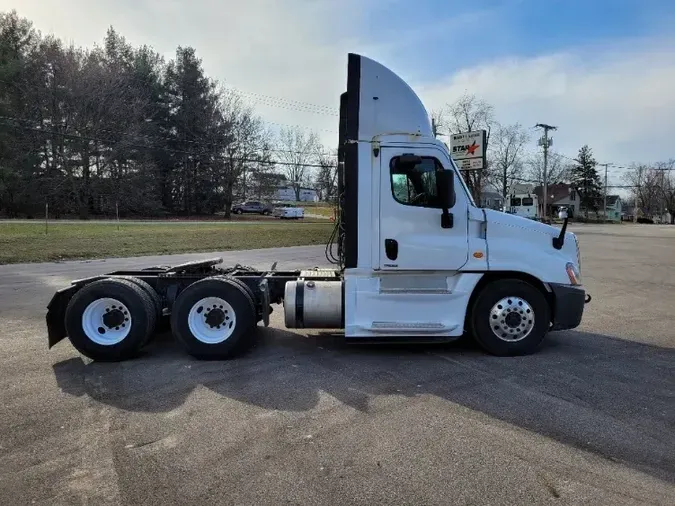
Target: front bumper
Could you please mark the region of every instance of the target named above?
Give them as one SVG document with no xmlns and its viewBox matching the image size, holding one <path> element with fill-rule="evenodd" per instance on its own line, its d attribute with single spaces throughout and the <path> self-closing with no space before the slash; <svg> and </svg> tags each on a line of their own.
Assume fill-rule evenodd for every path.
<svg viewBox="0 0 675 506">
<path fill-rule="evenodd" d="M 552 330 L 563 330 L 576 328 L 581 322 L 586 302 L 590 302 L 590 298 L 582 287 L 569 285 L 551 283 L 550 286 L 554 296 L 554 308 Z"/>
</svg>

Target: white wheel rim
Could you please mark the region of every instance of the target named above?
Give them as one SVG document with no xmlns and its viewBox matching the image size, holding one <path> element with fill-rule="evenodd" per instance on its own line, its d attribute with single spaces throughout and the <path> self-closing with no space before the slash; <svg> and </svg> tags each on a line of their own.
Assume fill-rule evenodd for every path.
<svg viewBox="0 0 675 506">
<path fill-rule="evenodd" d="M 233 333 L 236 326 L 236 315 L 231 305 L 223 299 L 218 297 L 206 297 L 195 303 L 191 308 L 188 317 L 188 323 L 189 329 L 193 336 L 199 341 L 206 344 L 216 344 L 221 343 L 228 339 Z"/>
<path fill-rule="evenodd" d="M 105 346 L 111 346 L 119 343 L 127 337 L 130 331 L 132 323 L 131 311 L 120 301 L 113 298 L 100 298 L 90 303 L 85 309 L 82 315 L 82 327 L 85 334 L 90 340 L 97 344 Z"/>
</svg>

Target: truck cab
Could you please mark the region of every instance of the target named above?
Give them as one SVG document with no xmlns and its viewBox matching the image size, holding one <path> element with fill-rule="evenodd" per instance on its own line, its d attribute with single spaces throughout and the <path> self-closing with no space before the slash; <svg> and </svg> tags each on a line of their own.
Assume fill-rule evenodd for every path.
<svg viewBox="0 0 675 506">
<path fill-rule="evenodd" d="M 341 96 L 339 170 L 340 215 L 346 230 L 341 238 L 344 257 L 346 335 L 355 338 L 387 335 L 418 336 L 459 336 L 468 331 L 492 352 L 509 354 L 530 351 L 549 329 L 575 328 L 580 322 L 586 297 L 580 281 L 578 240 L 574 234 L 528 219 L 477 207 L 444 143 L 434 138 L 428 114 L 415 92 L 391 70 L 364 56 L 349 54 L 347 91 Z M 444 181 L 449 181 L 449 197 L 442 203 Z"/>
</svg>

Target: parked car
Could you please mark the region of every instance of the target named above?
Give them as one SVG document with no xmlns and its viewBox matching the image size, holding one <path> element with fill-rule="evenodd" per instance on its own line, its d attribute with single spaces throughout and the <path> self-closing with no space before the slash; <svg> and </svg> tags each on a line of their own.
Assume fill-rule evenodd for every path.
<svg viewBox="0 0 675 506">
<path fill-rule="evenodd" d="M 257 201 L 245 201 L 245 202 L 233 205 L 232 210 L 233 214 L 240 214 L 249 213 L 267 215 L 271 215 L 273 211 L 273 207 L 269 204 L 263 202 Z"/>
<path fill-rule="evenodd" d="M 304 207 L 297 207 L 296 205 L 291 203 L 282 202 L 275 205 L 273 215 L 281 219 L 299 219 L 304 218 Z"/>
</svg>

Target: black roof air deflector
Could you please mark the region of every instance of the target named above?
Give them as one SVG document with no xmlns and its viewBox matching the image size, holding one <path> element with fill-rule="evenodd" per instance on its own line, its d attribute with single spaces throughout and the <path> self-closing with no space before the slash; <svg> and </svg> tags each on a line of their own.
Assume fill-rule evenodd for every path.
<svg viewBox="0 0 675 506">
<path fill-rule="evenodd" d="M 340 146 L 343 150 L 342 176 L 344 199 L 341 218 L 345 228 L 344 261 L 345 268 L 356 268 L 358 259 L 358 175 L 359 171 L 358 160 L 358 146 L 356 142 L 359 136 L 360 89 L 361 81 L 361 59 L 359 55 L 349 52 L 348 59 L 348 69 L 346 99 L 341 97 L 340 126 Z M 342 128 L 344 117 L 344 129 Z"/>
</svg>

